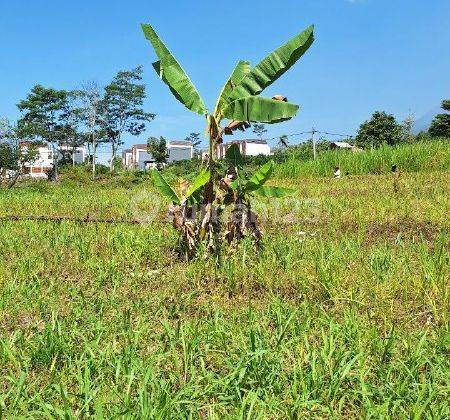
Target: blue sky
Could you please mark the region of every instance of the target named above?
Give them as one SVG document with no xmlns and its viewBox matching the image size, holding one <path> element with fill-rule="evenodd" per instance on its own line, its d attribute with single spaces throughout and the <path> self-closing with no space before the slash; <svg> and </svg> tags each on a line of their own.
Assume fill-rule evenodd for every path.
<svg viewBox="0 0 450 420">
<path fill-rule="evenodd" d="M 377 110 L 385 110 L 402 119 L 411 112 L 417 119 L 438 107 L 441 99 L 449 96 L 450 54 L 450 0 L 345 0 L 223 1 L 219 2 L 183 0 L 163 2 L 135 0 L 124 1 L 84 0 L 72 1 L 0 0 L 0 52 L 0 116 L 13 119 L 19 117 L 15 104 L 37 83 L 58 88 L 71 89 L 90 79 L 106 84 L 118 70 L 144 65 L 148 97 L 145 104 L 147 110 L 157 114 L 157 118 L 149 124 L 147 132 L 139 138 L 128 136 L 125 143 L 144 142 L 148 136 L 163 136 L 170 139 L 183 138 L 191 131 L 204 132 L 204 120 L 179 104 L 153 72 L 150 63 L 156 59 L 139 26 L 141 22 L 151 23 L 191 77 L 207 104 L 212 107 L 217 94 L 238 59 L 245 59 L 255 64 L 268 53 L 311 23 L 315 24 L 316 41 L 303 58 L 287 73 L 267 90 L 267 95 L 281 93 L 302 107 L 297 117 L 287 123 L 269 126 L 268 137 L 308 130 L 313 126 L 323 131 L 354 134 L 360 123 Z"/>
</svg>

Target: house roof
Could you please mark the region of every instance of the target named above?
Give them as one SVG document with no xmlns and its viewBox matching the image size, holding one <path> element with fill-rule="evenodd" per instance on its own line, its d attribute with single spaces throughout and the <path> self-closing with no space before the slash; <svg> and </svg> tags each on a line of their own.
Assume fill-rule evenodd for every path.
<svg viewBox="0 0 450 420">
<path fill-rule="evenodd" d="M 136 144 L 132 146 L 132 149 L 145 149 L 146 151 L 147 147 L 147 144 Z"/>
<path fill-rule="evenodd" d="M 267 140 L 261 139 L 244 139 L 242 140 L 233 140 L 228 142 L 227 144 L 248 143 L 259 144 L 267 144 Z"/>
<path fill-rule="evenodd" d="M 191 147 L 192 146 L 192 142 L 191 141 L 183 140 L 169 140 L 168 139 L 167 144 L 168 147 L 173 146 L 187 146 Z M 136 144 L 132 146 L 132 149 L 143 149 L 147 150 L 147 144 Z M 125 152 L 129 150 L 131 152 L 132 150 L 130 149 L 128 149 L 126 150 L 123 151 Z"/>
<path fill-rule="evenodd" d="M 353 148 L 353 147 L 350 143 L 346 142 L 341 142 L 338 141 L 330 143 L 338 147 L 343 148 Z"/>
<path fill-rule="evenodd" d="M 192 141 L 182 140 L 169 140 L 168 143 L 168 145 L 187 146 L 192 146 Z"/>
</svg>

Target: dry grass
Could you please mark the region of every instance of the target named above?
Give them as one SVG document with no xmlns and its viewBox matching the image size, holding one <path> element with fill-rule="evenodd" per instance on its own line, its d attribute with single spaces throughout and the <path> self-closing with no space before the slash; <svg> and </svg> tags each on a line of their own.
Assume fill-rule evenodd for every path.
<svg viewBox="0 0 450 420">
<path fill-rule="evenodd" d="M 220 267 L 213 259 L 186 263 L 175 258 L 173 251 L 177 236 L 164 221 L 164 208 L 146 182 L 131 187 L 107 184 L 85 186 L 35 184 L 0 193 L 0 215 L 61 215 L 72 217 L 134 218 L 156 208 L 158 223 L 141 225 L 83 224 L 67 221 L 8 221 L 0 224 L 0 418 L 47 418 L 113 418 L 303 418 L 448 418 L 449 286 L 449 201 L 448 172 L 402 174 L 399 193 L 394 193 L 390 176 L 365 175 L 340 179 L 287 179 L 282 182 L 297 189 L 295 209 L 292 199 L 258 203 L 259 212 L 265 215 L 265 249 L 257 256 L 247 242 L 235 254 L 223 255 Z"/>
</svg>

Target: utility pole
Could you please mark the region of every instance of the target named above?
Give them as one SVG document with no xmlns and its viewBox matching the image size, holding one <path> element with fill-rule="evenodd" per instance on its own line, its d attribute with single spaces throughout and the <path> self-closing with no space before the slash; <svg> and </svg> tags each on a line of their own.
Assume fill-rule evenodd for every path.
<svg viewBox="0 0 450 420">
<path fill-rule="evenodd" d="M 316 145 L 314 135 L 317 132 L 313 126 L 311 132 L 312 137 L 313 153 L 313 157 L 315 161 L 316 159 Z"/>
</svg>

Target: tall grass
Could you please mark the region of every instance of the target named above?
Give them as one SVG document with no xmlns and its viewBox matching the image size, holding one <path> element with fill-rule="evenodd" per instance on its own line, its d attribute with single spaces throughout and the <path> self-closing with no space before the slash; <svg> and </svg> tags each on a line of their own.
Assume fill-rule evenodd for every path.
<svg viewBox="0 0 450 420">
<path fill-rule="evenodd" d="M 298 210 L 300 218 L 286 225 L 265 224 L 264 249 L 256 255 L 248 242 L 224 257 L 221 266 L 213 258 L 186 263 L 177 259 L 173 252 L 177 235 L 168 224 L 118 225 L 26 221 L 0 222 L 0 418 L 193 419 L 336 419 L 340 418 L 449 419 L 449 262 L 448 215 L 450 210 L 448 172 L 405 173 L 395 193 L 389 176 L 348 177 L 333 183 L 326 179 L 304 179 L 297 195 L 305 200 Z M 0 191 L 0 214 L 130 217 L 156 208 L 150 180 L 122 185 L 111 178 L 109 185 L 103 182 L 84 185 L 73 183 L 24 185 L 10 191 Z M 254 203 L 269 210 L 292 217 L 291 199 Z M 316 218 L 308 219 L 308 198 L 314 204 Z M 294 178 L 287 185 L 299 184 Z"/>
<path fill-rule="evenodd" d="M 315 161 L 311 160 L 305 161 L 297 158 L 295 152 L 291 154 L 287 161 L 276 166 L 275 175 L 280 178 L 315 177 L 323 177 L 332 176 L 335 167 L 339 166 L 342 173 L 357 174 L 381 174 L 390 172 L 392 164 L 396 164 L 400 171 L 408 172 L 450 170 L 450 140 L 438 140 L 413 144 L 402 144 L 396 147 L 387 146 L 361 152 L 354 152 L 343 150 L 328 151 L 320 153 Z"/>
</svg>

